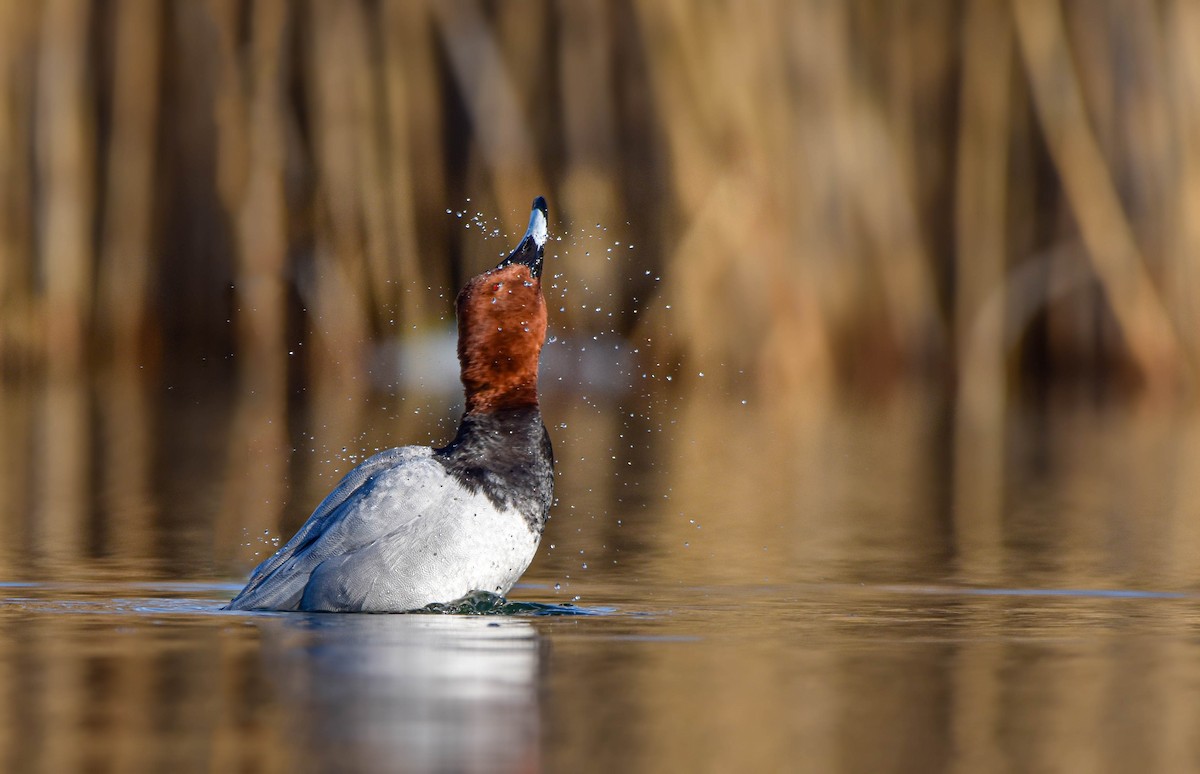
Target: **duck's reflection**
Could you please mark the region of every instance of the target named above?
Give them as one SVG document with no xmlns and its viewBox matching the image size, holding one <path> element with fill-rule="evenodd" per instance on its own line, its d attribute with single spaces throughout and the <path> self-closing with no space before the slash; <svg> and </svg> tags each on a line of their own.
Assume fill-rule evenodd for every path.
<svg viewBox="0 0 1200 774">
<path fill-rule="evenodd" d="M 264 656 L 291 717 L 285 719 L 308 754 L 297 762 L 316 770 L 495 771 L 538 769 L 539 718 L 536 687 L 541 665 L 541 640 L 528 621 L 487 617 L 420 615 L 301 615 L 263 616 Z"/>
</svg>

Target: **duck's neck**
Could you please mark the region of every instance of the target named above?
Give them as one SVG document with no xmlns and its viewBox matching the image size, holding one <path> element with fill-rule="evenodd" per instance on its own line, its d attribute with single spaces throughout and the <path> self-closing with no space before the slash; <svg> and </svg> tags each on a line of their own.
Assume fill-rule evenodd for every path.
<svg viewBox="0 0 1200 774">
<path fill-rule="evenodd" d="M 509 414 L 527 409 L 538 410 L 536 359 L 532 369 L 527 369 L 525 374 L 516 373 L 506 382 L 484 386 L 473 384 L 469 378 L 467 368 L 463 369 L 463 381 L 466 386 L 466 406 L 464 420 L 469 416 L 476 416 L 480 417 L 500 413 Z"/>
<path fill-rule="evenodd" d="M 451 474 L 473 491 L 481 491 L 499 508 L 515 508 L 525 515 L 531 529 L 540 534 L 546 519 L 552 494 L 553 476 L 553 455 L 548 432 L 544 426 L 538 405 L 534 404 L 489 411 L 465 411 L 454 439 L 448 446 L 436 450 L 437 457 Z"/>
<path fill-rule="evenodd" d="M 518 447 L 531 442 L 539 442 L 544 428 L 538 404 L 534 403 L 492 410 L 473 410 L 469 405 L 462 417 L 454 440 L 445 448 L 450 449 L 459 446 L 477 447 L 477 451 L 495 452 L 486 439 L 501 439 L 509 447 Z"/>
</svg>

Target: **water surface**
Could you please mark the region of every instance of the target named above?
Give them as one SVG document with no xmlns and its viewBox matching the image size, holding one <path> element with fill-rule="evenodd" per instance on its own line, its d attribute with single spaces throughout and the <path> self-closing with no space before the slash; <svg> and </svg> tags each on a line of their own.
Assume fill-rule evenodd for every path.
<svg viewBox="0 0 1200 774">
<path fill-rule="evenodd" d="M 545 407 L 559 459 L 558 500 L 542 551 L 512 599 L 531 604 L 509 615 L 338 615 L 223 612 L 220 608 L 255 563 L 294 528 L 338 475 L 378 445 L 445 440 L 455 396 L 310 394 L 275 402 L 246 397 L 237 388 L 102 381 L 6 391 L 0 400 L 6 430 L 0 598 L 0 768 L 12 771 L 1100 771 L 1191 770 L 1200 766 L 1200 610 L 1195 557 L 1200 555 L 1200 417 L 1173 409 L 1074 405 L 1011 408 L 989 447 L 956 444 L 954 408 L 928 394 L 794 407 L 725 391 L 654 391 L 623 399 L 551 393 Z M 992 476 L 966 475 L 998 452 L 1002 464 Z"/>
</svg>

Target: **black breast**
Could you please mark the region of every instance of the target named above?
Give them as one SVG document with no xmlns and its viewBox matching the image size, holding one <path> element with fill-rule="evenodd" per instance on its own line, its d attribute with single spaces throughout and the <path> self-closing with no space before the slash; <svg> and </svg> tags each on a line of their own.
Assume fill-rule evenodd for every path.
<svg viewBox="0 0 1200 774">
<path fill-rule="evenodd" d="M 464 415 L 455 438 L 448 446 L 435 450 L 435 457 L 453 477 L 470 490 L 482 492 L 497 508 L 515 508 L 525 516 L 531 530 L 539 534 L 544 530 L 553 493 L 553 456 L 550 438 L 537 407 L 522 407 L 491 412 Z"/>
</svg>

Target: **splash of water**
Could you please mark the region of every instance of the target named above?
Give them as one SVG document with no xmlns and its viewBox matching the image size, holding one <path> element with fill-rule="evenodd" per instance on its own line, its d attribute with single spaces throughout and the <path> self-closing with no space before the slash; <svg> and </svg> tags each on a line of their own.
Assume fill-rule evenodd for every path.
<svg viewBox="0 0 1200 774">
<path fill-rule="evenodd" d="M 599 615 L 603 612 L 581 608 L 571 604 L 555 604 L 519 601 L 511 601 L 501 596 L 487 592 L 477 591 L 453 602 L 431 604 L 416 612 L 428 614 L 466 615 L 527 616 L 580 616 Z"/>
</svg>

